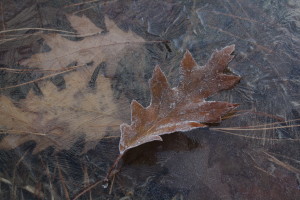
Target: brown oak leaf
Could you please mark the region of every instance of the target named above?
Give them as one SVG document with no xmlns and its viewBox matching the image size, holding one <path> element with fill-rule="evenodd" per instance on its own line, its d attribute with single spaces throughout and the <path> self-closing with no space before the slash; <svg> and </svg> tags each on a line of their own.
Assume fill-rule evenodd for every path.
<svg viewBox="0 0 300 200">
<path fill-rule="evenodd" d="M 180 82 L 177 87 L 171 88 L 164 74 L 158 66 L 154 69 L 153 75 L 149 82 L 151 93 L 151 102 L 149 106 L 145 108 L 134 99 L 131 104 L 131 125 L 123 124 L 120 126 L 121 132 L 120 145 L 119 143 L 120 156 L 127 150 L 151 141 L 162 140 L 161 135 L 172 133 L 178 131 L 188 131 L 200 127 L 206 126 L 206 123 L 215 123 L 220 122 L 221 117 L 229 113 L 239 105 L 226 102 L 205 101 L 206 98 L 222 90 L 231 88 L 240 80 L 240 76 L 224 74 L 224 71 L 233 57 L 232 54 L 236 46 L 232 45 L 226 47 L 219 51 L 215 51 L 206 65 L 199 67 L 188 50 L 181 62 L 181 73 Z"/>
<path fill-rule="evenodd" d="M 86 16 L 67 15 L 67 18 L 72 26 L 83 38 L 81 41 L 72 41 L 58 34 L 43 34 L 42 36 L 46 43 L 52 50 L 48 52 L 40 53 L 34 55 L 28 59 L 21 61 L 20 64 L 36 68 L 40 68 L 46 70 L 59 70 L 73 63 L 79 66 L 84 65 L 91 62 L 93 66 L 97 66 L 102 62 L 107 62 L 108 66 L 107 72 L 110 76 L 114 74 L 114 71 L 119 60 L 123 57 L 120 56 L 121 52 L 125 52 L 127 48 L 146 43 L 145 40 L 131 31 L 126 32 L 120 29 L 112 20 L 105 18 L 105 22 L 108 32 L 103 33 L 103 30 L 94 25 Z"/>
<path fill-rule="evenodd" d="M 103 62 L 107 63 L 106 75 L 110 76 L 113 75 L 118 62 L 128 50 L 144 44 L 145 40 L 131 31 L 126 32 L 122 30 L 112 21 L 105 17 L 106 32 L 96 26 L 85 16 L 66 15 L 72 27 L 77 31 L 81 39 L 76 41 L 66 38 L 62 35 L 58 34 L 42 34 L 46 44 L 52 49 L 48 52 L 44 52 L 36 54 L 27 59 L 19 63 L 33 68 L 38 68 L 47 71 L 60 70 L 74 64 L 73 68 L 79 68 L 79 70 L 64 75 L 66 85 L 65 89 L 59 91 L 52 83 L 45 81 L 38 83 L 44 96 L 37 96 L 31 92 L 26 99 L 16 102 L 4 96 L 0 96 L 0 131 L 9 134 L 0 141 L 0 149 L 13 149 L 21 144 L 31 140 L 36 141 L 35 153 L 43 150 L 50 146 L 54 146 L 57 151 L 70 148 L 81 137 L 85 138 L 85 151 L 93 148 L 101 138 L 102 138 L 108 133 L 116 133 L 118 125 L 126 118 L 121 117 L 122 113 L 127 113 L 126 109 L 123 105 L 128 103 L 122 96 L 118 99 L 114 98 L 111 86 L 111 80 L 102 76 L 98 77 L 97 82 L 97 88 L 93 90 L 87 86 L 96 67 Z"/>
<path fill-rule="evenodd" d="M 56 86 L 49 81 L 39 83 L 43 96 L 37 96 L 31 90 L 26 98 L 16 102 L 5 96 L 0 96 L 0 130 L 7 134 L 0 142 L 0 149 L 12 149 L 28 141 L 32 140 L 36 142 L 36 146 L 33 153 L 37 153 L 51 146 L 55 147 L 56 151 L 70 148 L 79 138 L 85 138 L 85 147 L 84 152 L 95 147 L 98 141 L 108 134 L 118 133 L 118 126 L 124 119 L 121 115 L 130 111 L 120 109 L 119 105 L 123 105 L 129 102 L 122 97 L 118 99 L 114 98 L 110 79 L 103 76 L 99 75 L 96 81 L 96 85 L 94 89 L 87 86 L 93 68 L 89 68 L 85 67 L 64 75 L 66 85 L 66 89 L 58 90 Z"/>
</svg>

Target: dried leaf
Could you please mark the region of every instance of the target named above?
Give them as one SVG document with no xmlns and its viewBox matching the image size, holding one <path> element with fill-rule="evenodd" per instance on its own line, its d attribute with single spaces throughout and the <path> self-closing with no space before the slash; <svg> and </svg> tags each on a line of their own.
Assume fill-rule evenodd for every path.
<svg viewBox="0 0 300 200">
<path fill-rule="evenodd" d="M 158 66 L 155 69 L 149 83 L 151 92 L 151 103 L 146 109 L 134 99 L 131 104 L 131 125 L 124 124 L 120 125 L 121 133 L 119 148 L 121 155 L 127 150 L 148 142 L 163 139 L 159 136 L 178 131 L 188 131 L 200 127 L 204 127 L 206 123 L 213 123 L 220 122 L 222 116 L 226 115 L 239 105 L 223 102 L 205 101 L 206 98 L 222 90 L 231 88 L 240 80 L 239 76 L 223 74 L 225 69 L 234 56 L 231 55 L 236 46 L 232 45 L 226 47 L 219 51 L 214 52 L 208 62 L 205 66 L 198 66 L 189 51 L 186 51 L 181 63 L 181 77 L 179 85 L 174 88 L 170 88 L 169 84 L 164 74 Z"/>
<path fill-rule="evenodd" d="M 37 96 L 32 91 L 28 94 L 27 98 L 18 102 L 14 102 L 5 96 L 0 96 L 0 128 L 9 134 L 0 141 L 0 149 L 11 149 L 16 147 L 27 141 L 34 140 L 38 144 L 35 148 L 34 153 L 40 152 L 50 146 L 55 146 L 57 151 L 64 149 L 69 149 L 79 138 L 84 137 L 85 141 L 86 151 L 93 148 L 97 143 L 101 139 L 107 134 L 107 129 L 111 132 L 117 132 L 117 128 L 122 119 L 119 113 L 121 113 L 117 103 L 123 104 L 128 101 L 120 99 L 117 101 L 113 96 L 110 79 L 100 75 L 97 80 L 95 90 L 87 87 L 88 83 L 85 76 L 86 73 L 90 74 L 91 69 L 87 72 L 82 69 L 65 75 L 66 87 L 65 89 L 58 91 L 56 87 L 48 80 L 40 84 L 44 96 Z"/>
<path fill-rule="evenodd" d="M 75 62 L 78 65 L 84 65 L 88 63 L 93 63 L 93 66 L 97 66 L 102 62 L 107 62 L 109 66 L 108 71 L 109 75 L 113 74 L 116 65 L 121 58 L 120 53 L 130 46 L 144 44 L 145 40 L 131 31 L 125 32 L 118 28 L 115 23 L 107 18 L 105 18 L 105 21 L 108 32 L 103 33 L 103 30 L 97 27 L 85 16 L 80 17 L 73 15 L 67 16 L 73 28 L 81 35 L 86 37 L 79 41 L 73 41 L 63 37 L 59 34 L 44 34 L 42 36 L 47 44 L 51 49 L 51 51 L 43 53 L 35 54 L 31 58 L 21 61 L 20 64 L 36 68 L 40 68 L 49 70 L 59 70 Z"/>
<path fill-rule="evenodd" d="M 84 38 L 82 40 L 74 41 L 68 39 L 58 34 L 44 34 L 42 36 L 52 51 L 35 54 L 31 58 L 21 61 L 20 64 L 35 68 L 39 68 L 45 70 L 59 70 L 75 63 L 76 66 L 84 66 L 89 63 L 88 70 L 86 67 L 66 75 L 64 77 L 67 87 L 59 92 L 56 87 L 51 83 L 46 81 L 39 84 L 43 94 L 42 97 L 35 95 L 31 92 L 26 99 L 19 102 L 14 102 L 6 97 L 0 95 L 0 130 L 8 135 L 3 138 L 0 143 L 0 149 L 12 149 L 25 142 L 32 140 L 36 141 L 37 145 L 34 151 L 35 153 L 41 151 L 50 146 L 55 146 L 57 151 L 64 149 L 69 149 L 80 137 L 85 137 L 85 142 L 86 151 L 94 147 L 100 139 L 104 137 L 108 129 L 111 134 L 124 119 L 120 116 L 121 113 L 127 113 L 119 107 L 127 102 L 120 97 L 117 101 L 113 96 L 110 79 L 100 76 L 97 80 L 97 89 L 93 90 L 87 87 L 89 81 L 95 68 L 102 62 L 106 62 L 108 67 L 106 73 L 110 75 L 114 74 L 114 70 L 117 63 L 123 56 L 119 56 L 126 51 L 129 46 L 144 44 L 145 40 L 131 31 L 125 32 L 118 28 L 114 22 L 106 18 L 105 21 L 108 32 L 103 33 L 102 29 L 97 27 L 85 16 L 80 17 L 73 15 L 67 16 L 73 28 Z"/>
</svg>

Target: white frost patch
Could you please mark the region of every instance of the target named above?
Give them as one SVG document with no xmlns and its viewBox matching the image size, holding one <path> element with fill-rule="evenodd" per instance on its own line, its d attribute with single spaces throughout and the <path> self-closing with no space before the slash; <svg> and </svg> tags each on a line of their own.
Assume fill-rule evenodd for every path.
<svg viewBox="0 0 300 200">
<path fill-rule="evenodd" d="M 175 108 L 176 103 L 175 105 L 175 103 L 171 103 L 169 107 L 171 109 Z"/>
<path fill-rule="evenodd" d="M 297 107 L 300 106 L 300 102 L 296 101 L 291 101 L 292 104 Z"/>
<path fill-rule="evenodd" d="M 171 123 L 164 125 L 162 125 L 157 128 L 159 130 L 157 131 L 152 133 L 152 134 L 161 135 L 173 133 L 177 131 L 184 132 L 197 128 L 200 128 L 198 127 L 192 127 L 188 124 L 191 123 L 198 123 L 200 122 L 192 121 L 187 121 L 183 122 Z M 170 128 L 175 127 L 173 126 L 179 127 L 183 127 L 181 128 L 176 128 L 176 130 L 171 130 L 168 132 L 164 132 L 166 131 L 161 132 L 161 129 Z"/>
</svg>

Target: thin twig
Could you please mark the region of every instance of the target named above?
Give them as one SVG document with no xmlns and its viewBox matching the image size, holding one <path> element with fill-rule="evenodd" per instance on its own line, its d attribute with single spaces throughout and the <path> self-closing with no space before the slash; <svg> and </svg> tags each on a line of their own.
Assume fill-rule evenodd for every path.
<svg viewBox="0 0 300 200">
<path fill-rule="evenodd" d="M 270 138 L 258 137 L 252 136 L 237 134 L 238 133 L 234 133 L 227 131 L 219 129 L 215 131 L 218 131 L 223 132 L 227 134 L 233 135 L 246 138 L 260 140 L 267 140 L 265 139 L 272 141 L 300 141 L 300 139 L 289 139 L 291 138 L 283 139 Z"/>
<path fill-rule="evenodd" d="M 108 171 L 106 178 L 105 176 L 104 182 L 108 182 L 112 175 L 114 175 L 114 173 L 113 173 L 122 157 L 123 157 L 124 153 L 123 154 L 119 154 L 119 155 L 116 159 L 111 167 Z"/>
<path fill-rule="evenodd" d="M 75 32 L 62 30 L 57 29 L 45 28 L 20 28 L 18 29 L 11 29 L 0 31 L 0 35 L 1 33 L 14 32 L 21 31 L 36 30 L 46 31 L 59 32 L 68 33 L 72 34 L 76 34 Z"/>
<path fill-rule="evenodd" d="M 275 176 L 269 172 L 265 170 L 260 167 L 259 167 L 256 165 L 253 166 L 260 171 L 261 171 L 266 174 L 275 178 L 277 176 Z"/>
<path fill-rule="evenodd" d="M 281 157 L 285 159 L 287 159 L 294 162 L 298 164 L 300 164 L 300 161 L 293 158 L 291 158 L 287 156 L 275 153 L 271 152 L 268 153 L 271 154 Z"/>
<path fill-rule="evenodd" d="M 72 200 L 76 200 L 84 194 L 89 191 L 95 187 L 100 183 L 103 181 L 101 180 L 96 181 L 95 183 L 91 184 L 87 187 L 85 188 L 80 192 L 73 197 Z"/>
<path fill-rule="evenodd" d="M 54 76 L 62 74 L 67 72 L 72 71 L 77 68 L 80 67 L 84 66 L 86 65 L 83 65 L 79 66 L 73 67 L 67 70 L 62 71 L 57 73 L 49 74 L 51 75 L 44 76 L 40 78 L 35 79 L 31 81 L 25 82 L 17 85 L 9 86 L 2 88 L 0 88 L 0 92 L 2 90 L 10 89 L 22 86 L 36 82 L 44 80 Z"/>
<path fill-rule="evenodd" d="M 89 7 L 78 11 L 71 13 L 74 15 L 79 13 L 93 8 L 97 6 L 91 6 Z"/>
<path fill-rule="evenodd" d="M 253 128 L 248 128 L 238 127 L 222 128 L 211 128 L 211 130 L 231 130 L 246 131 L 264 130 L 272 130 L 285 128 L 300 127 L 300 123 L 299 125 L 289 125 L 285 126 L 269 127 Z"/>
<path fill-rule="evenodd" d="M 112 180 L 109 192 L 109 195 L 111 195 L 114 183 L 115 178 L 115 174 L 114 173 Z"/>
<path fill-rule="evenodd" d="M 108 184 L 109 179 L 113 176 L 115 175 L 115 170 L 118 164 L 122 157 L 123 157 L 124 153 L 122 154 L 120 154 L 116 159 L 113 164 L 108 171 L 108 172 L 105 178 L 103 179 L 105 180 L 99 180 L 87 187 L 82 190 L 82 191 L 75 195 L 73 199 L 71 200 L 75 200 L 77 199 L 95 187 L 100 183 L 104 183 L 102 184 L 104 185 Z"/>
<path fill-rule="evenodd" d="M 268 126 L 279 125 L 284 123 L 286 123 L 284 124 L 293 122 L 298 121 L 300 121 L 300 118 L 296 119 L 290 120 L 278 122 L 268 123 L 259 125 L 247 126 L 237 127 L 240 128 L 253 128 L 264 127 Z M 278 127 L 274 127 L 275 129 Z"/>
<path fill-rule="evenodd" d="M 27 186 L 20 187 L 30 193 L 32 193 L 32 194 L 40 199 L 44 199 L 44 193 L 40 190 L 35 187 L 29 185 L 25 185 Z"/>
<path fill-rule="evenodd" d="M 16 199 L 16 183 L 15 185 L 16 172 L 19 165 L 23 160 L 27 154 L 28 153 L 28 149 L 23 155 L 17 162 L 13 170 L 12 185 L 12 190 L 11 197 L 12 199 Z"/>
<path fill-rule="evenodd" d="M 48 164 L 45 165 L 41 156 L 40 155 L 40 160 L 43 168 L 46 170 L 46 174 L 49 181 L 49 185 L 50 189 L 51 200 L 55 200 L 54 195 L 55 197 L 54 192 L 54 191 L 51 179 L 52 179 L 50 174 L 50 170 L 49 169 Z"/>
<path fill-rule="evenodd" d="M 0 134 L 11 134 L 18 135 L 22 135 L 26 134 L 27 136 L 27 134 L 34 135 L 42 136 L 46 136 L 46 135 L 45 133 L 31 132 L 19 130 L 10 130 L 0 129 Z"/>
<path fill-rule="evenodd" d="M 85 164 L 84 166 L 83 164 L 82 168 L 84 176 L 83 179 L 84 187 L 87 187 L 90 182 L 89 178 L 88 169 Z M 89 192 L 89 199 L 91 200 L 92 198 L 92 194 L 90 190 Z"/>
<path fill-rule="evenodd" d="M 63 7 L 65 8 L 77 6 L 89 3 L 97 2 L 101 0 L 90 0 L 92 1 L 87 1 L 79 3 L 71 4 Z"/>
<path fill-rule="evenodd" d="M 25 72 L 42 72 L 40 73 L 49 72 L 59 72 L 64 71 L 69 69 L 71 68 L 62 68 L 57 70 L 47 69 L 29 69 L 31 68 L 25 69 L 21 69 L 5 68 L 0 68 L 0 70 L 8 71 L 16 73 Z"/>
<path fill-rule="evenodd" d="M 242 114 L 248 114 L 250 113 L 262 116 L 267 117 L 278 120 L 279 121 L 284 121 L 285 119 L 281 117 L 280 117 L 270 114 L 264 112 L 260 112 L 253 110 L 239 110 L 234 112 L 238 113 L 242 113 L 240 114 L 231 116 L 233 117 L 236 117 L 241 115 Z M 221 118 L 224 119 L 226 118 Z"/>
<path fill-rule="evenodd" d="M 28 34 L 21 36 L 12 38 L 4 39 L 0 40 L 0 44 L 4 44 L 3 43 L 11 41 L 24 39 L 29 37 L 32 36 L 40 35 L 42 33 L 34 33 L 32 34 Z"/>
<path fill-rule="evenodd" d="M 65 182 L 64 178 L 61 171 L 60 166 L 57 160 L 57 165 L 58 169 L 59 177 L 61 181 L 65 195 L 65 198 L 68 200 L 70 200 L 70 198 L 68 190 L 66 185 Z"/>
<path fill-rule="evenodd" d="M 261 151 L 264 153 L 268 156 L 269 156 L 268 160 L 288 170 L 289 171 L 290 171 L 296 174 L 300 174 L 300 170 L 294 167 L 283 162 L 279 160 L 275 157 L 271 155 L 265 151 Z"/>
</svg>

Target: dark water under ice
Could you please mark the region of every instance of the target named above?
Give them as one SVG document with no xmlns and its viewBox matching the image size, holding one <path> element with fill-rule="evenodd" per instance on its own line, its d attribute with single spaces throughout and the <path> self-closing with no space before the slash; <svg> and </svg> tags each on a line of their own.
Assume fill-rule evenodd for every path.
<svg viewBox="0 0 300 200">
<path fill-rule="evenodd" d="M 260 126 L 258 130 L 220 132 L 209 129 L 199 129 L 184 133 L 176 133 L 164 136 L 164 142 L 152 142 L 128 151 L 122 163 L 122 167 L 108 187 L 104 188 L 99 184 L 84 194 L 78 199 L 113 199 L 180 200 L 184 199 L 231 200 L 285 199 L 292 200 L 300 199 L 300 127 L 283 128 L 290 125 L 299 125 L 300 111 L 300 66 L 300 1 L 296 0 L 185 0 L 149 1 L 145 0 L 79 1 L 43 0 L 31 1 L 5 0 L 0 2 L 1 30 L 32 27 L 61 29 L 73 31 L 64 14 L 86 15 L 97 26 L 105 29 L 104 16 L 108 16 L 123 31 L 130 30 L 149 42 L 142 45 L 142 49 L 137 49 L 115 56 L 118 61 L 114 74 L 111 78 L 111 86 L 115 99 L 124 97 L 129 101 L 136 99 L 146 107 L 150 101 L 149 89 L 147 84 L 155 65 L 159 64 L 173 86 L 179 82 L 179 64 L 184 52 L 187 48 L 194 56 L 196 61 L 203 66 L 213 51 L 232 44 L 236 44 L 235 57 L 229 66 L 232 72 L 242 77 L 241 82 L 232 90 L 220 92 L 209 99 L 238 103 L 241 115 L 227 119 L 213 127 Z M 90 185 L 103 178 L 118 154 L 118 138 L 105 138 L 98 143 L 94 149 L 82 154 L 80 152 L 84 138 L 80 138 L 70 149 L 55 153 L 51 147 L 37 154 L 31 154 L 36 142 L 30 141 L 13 150 L 0 150 L 0 199 L 71 199 Z M 19 61 L 42 51 L 46 52 L 51 50 L 40 37 L 33 36 L 15 40 L 6 40 L 15 37 L 7 33 L 1 33 L 0 66 L 4 68 L 20 68 Z M 37 78 L 33 73 L 13 74 L 1 69 L 0 74 L 0 87 L 17 84 Z M 5 95 L 16 101 L 25 99 L 31 88 L 39 88 L 37 83 L 0 91 L 1 95 Z M 59 88 L 64 76 L 50 80 Z M 35 29 L 17 32 L 24 35 L 36 33 Z M 276 129 L 267 129 L 273 126 L 264 125 L 280 121 Z M 129 107 L 129 103 L 117 106 Z M 106 75 L 105 69 L 98 73 Z M 130 113 L 125 118 L 127 124 Z M 160 43 L 152 41 L 169 41 Z M 1 132 L 2 139 L 6 134 Z"/>
</svg>

